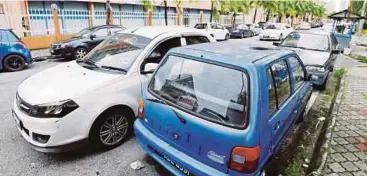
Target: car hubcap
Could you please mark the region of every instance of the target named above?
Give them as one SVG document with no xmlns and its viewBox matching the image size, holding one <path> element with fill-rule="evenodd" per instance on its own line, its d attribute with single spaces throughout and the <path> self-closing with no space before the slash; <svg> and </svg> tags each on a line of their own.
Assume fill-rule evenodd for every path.
<svg viewBox="0 0 367 176">
<path fill-rule="evenodd" d="M 81 49 L 77 51 L 76 54 L 77 58 L 80 59 L 84 58 L 85 54 L 86 56 L 86 51 Z"/>
<path fill-rule="evenodd" d="M 14 69 L 17 69 L 21 67 L 22 63 L 21 59 L 17 57 L 13 57 L 9 58 L 7 62 L 8 66 Z"/>
<path fill-rule="evenodd" d="M 120 142 L 125 136 L 127 132 L 128 128 L 128 123 L 127 118 L 121 115 L 113 115 L 107 119 L 101 127 L 100 130 L 100 139 L 103 144 L 111 146 L 112 145 L 114 145 Z"/>
</svg>

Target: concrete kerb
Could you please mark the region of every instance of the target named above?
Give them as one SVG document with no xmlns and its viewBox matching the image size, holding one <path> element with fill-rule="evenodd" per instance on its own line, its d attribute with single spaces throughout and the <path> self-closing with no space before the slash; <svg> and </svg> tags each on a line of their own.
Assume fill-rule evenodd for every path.
<svg viewBox="0 0 367 176">
<path fill-rule="evenodd" d="M 329 146 L 331 142 L 333 129 L 334 129 L 336 121 L 336 116 L 338 113 L 340 103 L 341 105 L 344 90 L 345 88 L 345 84 L 347 76 L 347 75 L 341 79 L 339 91 L 338 91 L 335 102 L 334 101 L 334 106 L 332 110 L 331 117 L 331 122 L 327 129 L 326 129 L 324 145 L 323 143 L 322 147 L 325 151 L 321 156 L 321 163 L 317 169 L 310 174 L 312 175 L 322 175 L 323 170 L 326 162 L 329 151 Z"/>
</svg>

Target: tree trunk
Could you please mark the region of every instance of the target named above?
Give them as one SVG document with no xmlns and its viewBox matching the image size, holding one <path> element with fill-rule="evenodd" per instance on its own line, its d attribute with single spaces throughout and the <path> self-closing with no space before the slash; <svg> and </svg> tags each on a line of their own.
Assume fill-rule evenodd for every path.
<svg viewBox="0 0 367 176">
<path fill-rule="evenodd" d="M 233 16 L 233 20 L 232 24 L 234 27 L 236 20 L 236 15 L 238 14 L 234 13 Z"/>
<path fill-rule="evenodd" d="M 168 21 L 167 10 L 167 2 L 168 1 L 164 0 L 164 13 L 165 23 L 166 27 L 168 25 Z"/>
<path fill-rule="evenodd" d="M 280 20 L 282 20 L 282 16 L 278 16 L 278 21 L 277 19 L 278 23 L 279 23 L 283 22 Z"/>
<path fill-rule="evenodd" d="M 253 20 L 254 25 L 256 21 L 257 11 L 257 7 L 256 5 L 255 10 Z"/>
<path fill-rule="evenodd" d="M 212 22 L 213 15 L 214 9 L 213 0 L 211 0 L 211 9 L 210 18 L 210 22 Z"/>
<path fill-rule="evenodd" d="M 270 18 L 270 11 L 268 11 L 267 14 L 266 18 L 266 22 L 268 22 Z"/>
</svg>

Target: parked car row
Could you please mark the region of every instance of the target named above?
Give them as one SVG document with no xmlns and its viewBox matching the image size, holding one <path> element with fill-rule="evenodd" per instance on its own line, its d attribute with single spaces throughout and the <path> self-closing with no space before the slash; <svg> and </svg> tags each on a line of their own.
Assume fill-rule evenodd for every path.
<svg viewBox="0 0 367 176">
<path fill-rule="evenodd" d="M 311 95 L 313 85 L 325 85 L 329 74 L 332 70 L 336 56 L 340 51 L 333 35 L 325 32 L 295 31 L 289 34 L 281 32 L 282 41 L 273 43 L 279 47 L 274 49 L 250 46 L 243 46 L 230 42 L 216 42 L 215 37 L 206 31 L 191 28 L 162 26 L 160 27 L 143 27 L 120 30 L 103 41 L 82 58 L 50 68 L 28 78 L 19 85 L 13 107 L 12 114 L 21 135 L 37 150 L 43 152 L 61 152 L 73 150 L 89 145 L 102 149 L 110 149 L 121 145 L 135 132 L 137 142 L 144 151 L 175 175 L 259 175 L 266 172 L 264 168 L 281 146 L 292 126 L 303 121 L 306 105 Z M 268 24 L 266 30 L 277 30 L 277 24 Z M 85 33 L 87 38 L 94 34 L 94 29 Z M 289 28 L 282 23 L 280 29 L 288 32 Z"/>
</svg>

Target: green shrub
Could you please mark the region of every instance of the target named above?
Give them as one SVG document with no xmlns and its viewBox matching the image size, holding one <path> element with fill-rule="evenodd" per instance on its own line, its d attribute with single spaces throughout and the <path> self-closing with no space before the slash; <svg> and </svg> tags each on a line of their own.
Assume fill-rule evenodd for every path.
<svg viewBox="0 0 367 176">
<path fill-rule="evenodd" d="M 346 74 L 346 69 L 344 68 L 340 68 L 335 71 L 333 76 L 338 79 L 343 77 L 344 74 Z"/>
</svg>

